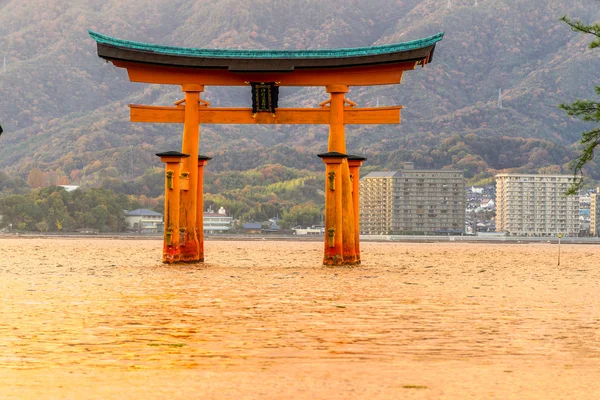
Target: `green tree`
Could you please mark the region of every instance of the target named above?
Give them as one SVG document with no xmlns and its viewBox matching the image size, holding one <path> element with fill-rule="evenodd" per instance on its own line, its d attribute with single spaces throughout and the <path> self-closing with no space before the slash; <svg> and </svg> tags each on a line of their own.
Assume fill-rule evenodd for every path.
<svg viewBox="0 0 600 400">
<path fill-rule="evenodd" d="M 575 176 L 575 182 L 569 189 L 567 193 L 572 194 L 576 194 L 583 185 L 583 179 L 580 175 L 584 166 L 593 159 L 595 147 L 600 146 L 600 127 L 595 128 L 582 133 L 580 142 L 583 147 L 579 156 L 571 165 Z M 570 104 L 560 104 L 559 107 L 565 111 L 570 116 L 578 117 L 587 122 L 600 122 L 600 102 L 589 100 L 577 100 Z M 589 25 L 584 24 L 580 21 L 573 20 L 566 16 L 564 16 L 560 19 L 570 26 L 573 31 L 589 34 L 596 37 L 589 45 L 590 50 L 600 46 L 600 23 L 596 23 Z M 600 86 L 595 86 L 596 95 L 600 95 Z"/>
<path fill-rule="evenodd" d="M 282 224 L 285 227 L 292 227 L 297 225 L 304 226 L 304 227 L 313 225 L 318 223 L 323 212 L 314 204 L 309 202 L 304 204 L 292 207 L 289 211 L 284 214 Z"/>
<path fill-rule="evenodd" d="M 110 216 L 110 213 L 105 205 L 99 205 L 95 207 L 90 211 L 91 216 L 90 221 L 91 226 L 99 230 L 103 230 L 107 224 Z"/>
</svg>

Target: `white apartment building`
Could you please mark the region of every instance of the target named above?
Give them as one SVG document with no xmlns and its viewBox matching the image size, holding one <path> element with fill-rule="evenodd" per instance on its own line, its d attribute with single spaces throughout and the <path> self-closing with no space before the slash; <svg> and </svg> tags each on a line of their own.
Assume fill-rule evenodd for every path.
<svg viewBox="0 0 600 400">
<path fill-rule="evenodd" d="M 600 187 L 598 187 L 595 193 L 590 194 L 590 236 L 600 237 Z"/>
<path fill-rule="evenodd" d="M 231 230 L 232 222 L 232 217 L 228 216 L 225 209 L 222 206 L 217 213 L 212 212 L 212 210 L 203 213 L 203 230 L 208 233 L 223 233 L 227 232 Z"/>
<path fill-rule="evenodd" d="M 360 179 L 360 221 L 362 234 L 460 234 L 464 232 L 466 195 L 465 190 L 465 180 L 462 171 L 448 170 L 422 170 L 406 169 L 401 171 L 391 172 L 373 172 Z"/>
<path fill-rule="evenodd" d="M 154 211 L 147 209 L 135 209 L 137 210 L 130 211 L 125 214 L 125 221 L 129 228 L 141 233 L 157 233 L 160 231 L 163 221 L 163 215 Z"/>
<path fill-rule="evenodd" d="M 574 179 L 572 175 L 498 174 L 496 177 L 496 230 L 510 235 L 521 236 L 556 236 L 560 233 L 566 236 L 579 236 L 579 196 L 566 196 L 565 193 Z"/>
</svg>

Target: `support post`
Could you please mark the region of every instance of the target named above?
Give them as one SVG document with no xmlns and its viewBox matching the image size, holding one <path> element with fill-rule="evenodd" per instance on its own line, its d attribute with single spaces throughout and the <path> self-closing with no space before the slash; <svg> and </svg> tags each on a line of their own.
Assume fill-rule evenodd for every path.
<svg viewBox="0 0 600 400">
<path fill-rule="evenodd" d="M 197 188 L 197 200 L 196 223 L 196 230 L 198 234 L 199 252 L 199 261 L 204 262 L 204 234 L 203 215 L 204 211 L 203 202 L 203 190 L 204 172 L 204 168 L 207 164 L 212 158 L 207 156 L 199 155 L 197 167 L 198 171 Z"/>
<path fill-rule="evenodd" d="M 346 155 L 338 152 L 330 152 L 318 155 L 326 165 L 325 204 L 325 225 L 324 254 L 323 265 L 344 265 L 344 259 L 343 237 L 342 200 L 342 163 L 346 160 Z"/>
<path fill-rule="evenodd" d="M 342 223 L 341 227 L 342 231 L 343 265 L 350 265 L 358 263 L 356 253 L 355 237 L 356 235 L 354 209 L 352 197 L 352 187 L 348 162 L 345 157 L 340 165 L 341 181 L 341 203 Z M 349 90 L 347 85 L 339 84 L 331 84 L 326 87 L 327 92 L 330 93 L 329 108 L 330 108 L 328 150 L 330 152 L 346 153 L 344 109 L 345 103 L 345 94 Z"/>
<path fill-rule="evenodd" d="M 189 157 L 190 155 L 172 151 L 157 154 L 165 164 L 165 188 L 164 211 L 164 233 L 163 254 L 162 261 L 165 263 L 174 263 L 180 261 L 181 257 L 180 250 L 180 182 L 179 178 L 180 172 L 180 165 L 183 158 Z"/>
<path fill-rule="evenodd" d="M 347 85 L 336 84 L 326 85 L 326 90 L 330 95 L 330 100 L 329 105 L 330 109 L 329 126 L 330 124 L 328 143 L 328 152 L 338 152 L 346 155 L 345 129 L 344 124 L 344 105 L 345 95 L 349 90 Z"/>
<path fill-rule="evenodd" d="M 355 237 L 355 251 L 357 262 L 358 264 L 361 260 L 360 255 L 360 206 L 359 202 L 360 176 L 360 168 L 366 159 L 366 158 L 354 155 L 348 155 L 348 161 L 352 185 L 352 195 L 354 211 Z"/>
<path fill-rule="evenodd" d="M 188 262 L 196 262 L 200 261 L 197 221 L 198 171 L 196 161 L 198 157 L 199 141 L 199 106 L 200 94 L 204 89 L 203 85 L 195 84 L 184 84 L 181 89 L 185 94 L 185 103 L 184 126 L 182 142 L 182 152 L 190 156 L 183 162 L 183 170 L 181 176 L 184 181 L 182 185 L 181 200 L 181 226 L 183 237 L 181 249 L 181 261 Z"/>
</svg>

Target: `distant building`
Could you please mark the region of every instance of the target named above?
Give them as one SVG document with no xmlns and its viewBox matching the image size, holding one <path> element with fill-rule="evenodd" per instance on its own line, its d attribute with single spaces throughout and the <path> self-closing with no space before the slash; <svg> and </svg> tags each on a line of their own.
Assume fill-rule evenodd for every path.
<svg viewBox="0 0 600 400">
<path fill-rule="evenodd" d="M 589 209 L 591 200 L 591 197 L 592 193 L 582 193 L 584 194 L 580 194 L 579 198 L 580 208 L 583 209 Z"/>
<path fill-rule="evenodd" d="M 262 224 L 258 222 L 250 222 L 243 224 L 244 233 L 261 233 L 262 231 Z"/>
<path fill-rule="evenodd" d="M 64 188 L 67 192 L 71 192 L 79 188 L 79 186 L 77 185 L 57 185 L 60 187 Z"/>
<path fill-rule="evenodd" d="M 408 234 L 412 233 L 431 234 L 460 234 L 464 232 L 466 191 L 463 171 L 449 170 L 418 170 L 406 168 L 402 171 L 390 172 L 373 172 L 360 179 L 360 221 L 362 234 Z"/>
<path fill-rule="evenodd" d="M 269 220 L 265 225 L 268 227 L 262 230 L 265 233 L 277 233 L 281 231 L 281 226 L 278 224 Z"/>
<path fill-rule="evenodd" d="M 501 174 L 496 176 L 496 230 L 512 235 L 525 236 L 556 236 L 559 232 L 566 236 L 579 236 L 579 196 L 566 196 L 565 193 L 574 179 L 572 175 L 547 175 Z"/>
<path fill-rule="evenodd" d="M 495 204 L 494 200 L 490 199 L 483 199 L 480 203 L 479 207 L 483 210 L 492 210 L 495 208 Z"/>
<path fill-rule="evenodd" d="M 222 206 L 217 213 L 212 212 L 212 210 L 203 213 L 203 231 L 210 233 L 223 233 L 227 232 L 231 230 L 232 221 L 232 217 L 226 215 L 226 211 Z"/>
<path fill-rule="evenodd" d="M 600 236 L 600 187 L 598 187 L 595 193 L 590 194 L 590 235 L 598 237 Z"/>
<path fill-rule="evenodd" d="M 581 236 L 591 236 L 590 231 L 591 223 L 590 214 L 590 210 L 588 209 L 580 209 L 579 222 L 580 237 Z"/>
<path fill-rule="evenodd" d="M 146 209 L 137 209 L 126 213 L 125 217 L 125 221 L 129 228 L 141 233 L 157 233 L 161 231 L 160 227 L 162 227 L 163 219 L 163 215 L 154 211 Z"/>
<path fill-rule="evenodd" d="M 262 231 L 268 233 L 278 233 L 280 232 L 282 228 L 280 224 L 282 220 L 277 216 L 278 217 L 271 218 L 262 225 L 268 227 Z"/>
<path fill-rule="evenodd" d="M 292 230 L 294 230 L 294 234 L 299 236 L 306 235 L 320 235 L 324 233 L 324 229 L 322 228 L 296 228 Z"/>
</svg>

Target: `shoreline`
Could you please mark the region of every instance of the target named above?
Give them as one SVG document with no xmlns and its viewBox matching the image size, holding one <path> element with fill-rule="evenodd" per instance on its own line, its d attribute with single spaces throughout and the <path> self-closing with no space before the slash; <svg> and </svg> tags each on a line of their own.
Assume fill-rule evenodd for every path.
<svg viewBox="0 0 600 400">
<path fill-rule="evenodd" d="M 406 235 L 361 235 L 361 242 L 416 243 L 439 243 L 504 244 L 558 244 L 559 240 L 555 237 L 527 237 L 490 235 L 464 236 Z M 55 234 L 25 233 L 5 233 L 0 233 L 0 238 L 13 239 L 89 239 L 98 240 L 102 239 L 117 240 L 148 240 L 163 241 L 163 235 L 137 235 L 112 233 L 108 234 L 79 234 L 75 233 Z M 205 234 L 205 242 L 218 241 L 273 241 L 278 242 L 282 241 L 291 242 L 322 242 L 324 238 L 320 235 L 271 235 L 251 234 L 209 235 Z M 559 241 L 563 244 L 600 245 L 600 237 L 564 237 Z"/>
</svg>

